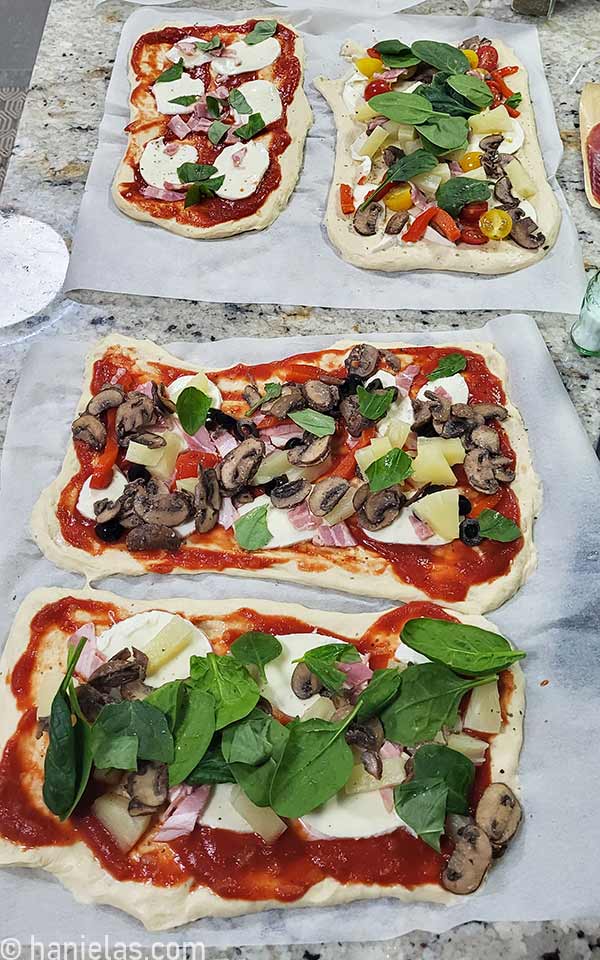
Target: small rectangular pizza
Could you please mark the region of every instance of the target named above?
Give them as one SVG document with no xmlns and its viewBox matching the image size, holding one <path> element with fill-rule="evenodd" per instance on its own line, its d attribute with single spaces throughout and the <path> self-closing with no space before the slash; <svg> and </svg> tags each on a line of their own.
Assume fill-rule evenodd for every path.
<svg viewBox="0 0 600 960">
<path fill-rule="evenodd" d="M 353 67 L 342 79 L 318 78 L 315 83 L 332 108 L 337 129 L 335 169 L 327 207 L 326 224 L 331 242 L 345 260 L 362 268 L 392 271 L 424 269 L 500 275 L 522 269 L 542 259 L 556 242 L 561 220 L 559 207 L 546 175 L 531 102 L 526 68 L 503 42 L 474 36 L 457 45 L 421 39 L 410 46 L 397 39 L 381 40 L 367 50 L 348 40 L 341 54 Z"/>
<path fill-rule="evenodd" d="M 268 227 L 285 207 L 299 177 L 306 136 L 311 123 L 311 112 L 303 87 L 304 44 L 295 30 L 278 20 L 249 20 L 239 23 L 187 27 L 163 26 L 138 38 L 130 56 L 131 110 L 127 150 L 113 181 L 113 198 L 119 209 L 134 219 L 149 221 L 180 235 L 193 238 L 219 238 Z"/>
<path fill-rule="evenodd" d="M 279 907 L 321 906 L 379 897 L 452 904 L 476 890 L 517 831 L 521 818 L 517 773 L 523 726 L 524 680 L 519 661 L 524 657 L 484 618 L 459 614 L 432 603 L 414 603 L 382 613 L 340 614 L 262 600 L 206 600 L 130 601 L 106 592 L 45 589 L 32 593 L 21 605 L 1 661 L 0 748 L 0 864 L 43 868 L 56 876 L 79 902 L 110 904 L 140 919 L 150 930 L 169 929 L 203 917 L 231 916 Z M 516 866 L 508 855 L 494 869 L 507 873 Z"/>
<path fill-rule="evenodd" d="M 53 563 L 96 579 L 113 574 L 218 572 L 274 578 L 394 600 L 434 599 L 473 613 L 495 608 L 516 591 L 535 565 L 532 529 L 540 495 L 521 417 L 507 395 L 505 362 L 491 344 L 421 346 L 341 342 L 325 349 L 252 365 L 241 361 L 227 369 L 203 371 L 151 344 L 113 335 L 99 342 L 88 358 L 83 394 L 72 428 L 72 440 L 59 476 L 44 492 L 34 510 L 31 530 L 40 547 Z"/>
</svg>

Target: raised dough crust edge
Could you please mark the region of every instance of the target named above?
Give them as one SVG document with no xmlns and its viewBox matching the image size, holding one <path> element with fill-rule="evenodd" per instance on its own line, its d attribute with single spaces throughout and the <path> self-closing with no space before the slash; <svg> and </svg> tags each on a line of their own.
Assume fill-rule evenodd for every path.
<svg viewBox="0 0 600 960">
<path fill-rule="evenodd" d="M 278 188 L 270 193 L 262 207 L 251 216 L 206 228 L 183 224 L 173 219 L 155 217 L 124 198 L 118 190 L 122 184 L 131 182 L 133 174 L 132 168 L 122 159 L 116 172 L 111 191 L 114 202 L 119 209 L 133 219 L 154 223 L 170 232 L 193 239 L 212 239 L 223 238 L 254 230 L 263 230 L 275 220 L 286 206 L 300 176 L 306 137 L 312 124 L 312 112 L 303 86 L 305 57 L 303 39 L 296 33 L 294 52 L 301 64 L 301 79 L 287 112 L 287 128 L 292 141 L 279 159 L 281 170 L 281 182 Z M 131 67 L 131 54 L 129 64 L 129 75 L 130 91 L 135 86 L 136 78 Z M 296 32 L 294 28 L 278 17 L 273 17 L 280 23 Z M 130 101 L 131 120 L 135 119 L 135 111 Z M 233 26 L 240 23 L 240 19 L 224 25 Z M 135 135 L 129 134 L 128 147 Z M 154 29 L 159 30 L 170 24 L 164 24 Z"/>
<path fill-rule="evenodd" d="M 314 886 L 301 898 L 292 902 L 224 899 L 206 887 L 190 888 L 189 883 L 167 889 L 130 881 L 119 882 L 103 869 L 84 842 L 60 848 L 50 846 L 27 850 L 0 838 L 0 865 L 43 868 L 57 877 L 79 902 L 111 905 L 134 916 L 149 930 L 166 930 L 206 917 L 230 917 L 268 910 L 337 905 L 359 900 L 390 897 L 406 902 L 425 901 L 450 906 L 463 900 L 431 883 L 411 890 L 401 885 L 387 886 L 356 884 L 342 884 L 329 877 Z M 314 610 L 295 604 L 281 604 L 270 601 L 241 599 L 200 601 L 184 598 L 150 601 L 131 601 L 105 591 L 74 591 L 42 587 L 27 596 L 18 611 L 0 661 L 0 681 L 5 678 L 27 646 L 31 619 L 43 606 L 63 597 L 90 598 L 119 605 L 134 613 L 157 608 L 195 615 L 208 612 L 215 617 L 248 605 L 262 613 L 284 613 L 326 630 L 342 630 L 348 637 L 357 637 L 384 613 L 346 614 Z M 513 720 L 510 726 L 491 742 L 492 779 L 499 779 L 518 792 L 517 766 L 522 743 L 525 685 L 523 673 L 517 664 L 511 668 L 515 683 L 511 704 Z M 0 697 L 0 755 L 16 726 L 19 714 L 5 682 Z M 461 621 L 487 629 L 498 629 L 483 618 L 459 616 Z"/>
<path fill-rule="evenodd" d="M 496 608 L 516 592 L 536 567 L 537 556 L 533 540 L 533 523 L 541 505 L 541 484 L 534 471 L 525 428 L 519 413 L 507 396 L 508 419 L 504 427 L 517 457 L 518 469 L 512 488 L 519 500 L 524 542 L 508 573 L 503 577 L 471 588 L 465 600 L 447 605 L 467 613 L 482 613 Z M 112 574 L 140 575 L 148 572 L 144 563 L 125 551 L 106 551 L 96 558 L 65 542 L 55 513 L 61 491 L 78 470 L 79 464 L 71 441 L 60 474 L 42 493 L 33 510 L 31 522 L 32 536 L 46 557 L 58 566 L 84 575 L 90 581 L 96 582 Z M 366 572 L 354 573 L 334 565 L 316 574 L 303 570 L 294 557 L 294 547 L 278 550 L 277 555 L 291 558 L 274 566 L 253 571 L 251 576 L 286 581 L 401 602 L 432 599 L 425 592 L 399 581 L 392 571 L 374 575 L 368 572 L 368 559 L 365 563 Z M 192 370 L 197 367 L 167 353 L 150 341 L 139 341 L 113 334 L 98 342 L 87 359 L 83 394 L 77 410 L 83 410 L 90 398 L 89 386 L 93 364 L 112 345 L 120 345 L 140 353 L 143 359 L 179 366 L 183 363 Z M 500 378 L 506 390 L 507 367 L 504 359 L 491 343 L 472 343 L 465 346 L 484 357 L 491 371 Z M 410 344 L 399 342 L 375 344 L 387 348 L 410 348 Z M 333 343 L 330 348 L 349 348 L 356 340 L 347 340 Z M 234 576 L 246 576 L 248 571 L 232 568 L 222 572 Z M 172 573 L 199 574 L 184 567 L 176 567 Z M 435 346 L 457 346 L 453 341 Z"/>
<path fill-rule="evenodd" d="M 527 70 L 511 50 L 500 41 L 494 40 L 494 46 L 498 49 L 501 65 L 518 65 L 521 72 L 511 78 L 512 88 L 523 95 L 520 120 L 526 138 L 519 154 L 524 160 L 539 188 L 534 199 L 538 216 L 538 225 L 546 237 L 546 248 L 528 251 L 511 242 L 491 241 L 483 247 L 452 247 L 425 240 L 410 245 L 399 242 L 396 246 L 377 251 L 372 248 L 381 241 L 381 233 L 370 239 L 353 231 L 351 219 L 342 215 L 339 206 L 339 186 L 352 180 L 355 164 L 350 155 L 350 146 L 363 128 L 350 117 L 342 96 L 345 79 L 333 80 L 318 76 L 314 84 L 328 102 L 334 114 L 337 131 L 335 166 L 326 212 L 326 225 L 330 240 L 343 258 L 357 267 L 392 272 L 423 269 L 496 275 L 518 271 L 542 259 L 555 242 L 560 228 L 561 214 L 556 198 L 547 180 L 529 91 Z"/>
</svg>

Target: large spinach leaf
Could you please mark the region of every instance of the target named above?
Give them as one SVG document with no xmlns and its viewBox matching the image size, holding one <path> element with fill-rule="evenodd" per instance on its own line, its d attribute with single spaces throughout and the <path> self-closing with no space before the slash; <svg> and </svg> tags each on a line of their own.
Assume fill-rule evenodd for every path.
<svg viewBox="0 0 600 960">
<path fill-rule="evenodd" d="M 490 89 L 484 81 L 471 75 L 458 74 L 452 75 L 447 79 L 447 85 L 481 110 L 483 110 L 490 106 L 494 98 Z"/>
<path fill-rule="evenodd" d="M 215 732 L 215 701 L 209 693 L 191 687 L 184 690 L 184 695 L 173 731 L 174 747 L 174 761 L 169 767 L 169 785 L 174 786 L 183 782 L 203 758 Z"/>
<path fill-rule="evenodd" d="M 234 658 L 245 665 L 251 664 L 257 666 L 261 678 L 265 680 L 265 665 L 280 656 L 283 648 L 279 640 L 273 635 L 258 631 L 249 631 L 238 637 L 231 646 L 230 651 Z"/>
<path fill-rule="evenodd" d="M 194 786 L 223 783 L 235 783 L 235 778 L 228 763 L 224 759 L 221 748 L 220 737 L 215 737 L 209 747 L 201 761 L 186 778 L 187 783 Z"/>
<path fill-rule="evenodd" d="M 483 201 L 489 199 L 491 195 L 491 188 L 487 181 L 476 180 L 467 177 L 457 176 L 440 185 L 436 194 L 436 204 L 456 219 L 465 205 L 469 203 Z"/>
<path fill-rule="evenodd" d="M 397 785 L 394 791 L 395 808 L 398 815 L 421 839 L 436 851 L 440 852 L 440 838 L 444 831 L 448 792 L 448 787 L 441 778 L 430 778 L 419 780 L 414 779 Z"/>
<path fill-rule="evenodd" d="M 185 696 L 185 686 L 182 680 L 177 680 L 166 683 L 155 689 L 145 698 L 145 702 L 155 707 L 165 715 L 171 732 L 175 729 L 177 721 Z"/>
<path fill-rule="evenodd" d="M 418 65 L 420 61 L 418 57 L 414 55 L 409 46 L 396 39 L 379 41 L 373 48 L 379 53 L 385 66 L 391 69 L 405 69 Z"/>
<path fill-rule="evenodd" d="M 357 720 L 366 720 L 380 713 L 398 693 L 401 683 L 401 671 L 396 668 L 387 668 L 374 671 L 373 675 L 367 687 L 360 695 L 357 701 L 358 709 Z"/>
<path fill-rule="evenodd" d="M 369 101 L 369 105 L 376 113 L 386 117 L 395 122 L 414 125 L 422 123 L 429 119 L 433 113 L 433 108 L 429 100 L 415 93 L 406 93 L 392 91 L 373 96 Z"/>
<path fill-rule="evenodd" d="M 155 707 L 143 701 L 123 701 L 119 703 L 105 705 L 91 729 L 91 744 L 95 765 L 101 768 L 136 769 L 137 760 L 147 760 L 171 764 L 174 759 L 174 743 L 165 715 Z"/>
<path fill-rule="evenodd" d="M 222 737 L 222 751 L 224 759 L 230 764 L 239 763 L 254 766 L 261 764 L 271 756 L 272 750 L 272 745 L 268 735 L 271 717 L 260 709 L 255 709 L 249 716 L 225 728 Z"/>
<path fill-rule="evenodd" d="M 259 806 L 268 806 L 270 802 L 270 794 L 272 781 L 286 746 L 289 735 L 288 729 L 272 717 L 268 717 L 268 722 L 265 728 L 265 737 L 270 747 L 270 755 L 265 761 L 257 765 L 253 765 L 236 762 L 231 764 L 231 770 L 237 782 L 252 802 Z"/>
<path fill-rule="evenodd" d="M 304 662 L 311 672 L 319 678 L 327 689 L 334 691 L 340 691 L 346 679 L 346 675 L 336 666 L 336 662 L 351 663 L 360 661 L 360 655 L 352 644 L 338 643 L 330 643 L 306 651 L 303 657 L 296 659 L 295 663 Z"/>
<path fill-rule="evenodd" d="M 412 44 L 411 48 L 414 55 L 424 62 L 434 67 L 438 70 L 447 72 L 451 74 L 459 73 L 466 74 L 470 68 L 470 64 L 464 53 L 456 47 L 446 43 L 428 40 L 421 40 Z"/>
<path fill-rule="evenodd" d="M 467 121 L 464 117 L 446 116 L 437 113 L 425 122 L 416 126 L 421 137 L 428 144 L 432 144 L 438 151 L 445 153 L 457 150 L 467 144 L 469 133 L 469 127 Z"/>
<path fill-rule="evenodd" d="M 190 662 L 191 678 L 189 684 L 212 695 L 216 705 L 216 721 L 215 726 L 218 730 L 244 717 L 255 707 L 260 695 L 259 688 L 244 666 L 231 656 L 219 656 L 210 652 L 206 657 L 192 656 Z"/>
<path fill-rule="evenodd" d="M 408 646 L 432 660 L 443 664 L 458 673 L 478 676 L 500 671 L 526 656 L 525 652 L 512 649 L 507 640 L 498 634 L 470 625 L 428 618 L 420 618 L 407 621 L 402 631 L 401 639 Z"/>
<path fill-rule="evenodd" d="M 447 813 L 464 814 L 468 812 L 468 797 L 475 775 L 475 767 L 471 760 L 462 754 L 444 745 L 435 743 L 426 743 L 417 750 L 413 758 L 414 780 L 432 779 L 442 779 L 448 788 L 447 807 Z"/>
</svg>

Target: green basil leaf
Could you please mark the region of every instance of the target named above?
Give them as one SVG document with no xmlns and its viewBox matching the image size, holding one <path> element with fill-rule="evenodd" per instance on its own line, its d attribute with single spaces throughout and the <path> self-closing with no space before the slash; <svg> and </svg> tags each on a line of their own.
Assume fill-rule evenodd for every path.
<svg viewBox="0 0 600 960">
<path fill-rule="evenodd" d="M 395 393 L 394 387 L 380 392 L 370 391 L 360 385 L 357 387 L 357 395 L 360 413 L 367 419 L 374 421 L 381 419 L 388 411 L 394 399 Z"/>
<path fill-rule="evenodd" d="M 279 640 L 273 635 L 258 631 L 249 631 L 239 636 L 231 645 L 230 652 L 235 659 L 246 665 L 251 664 L 257 666 L 261 677 L 264 681 L 265 677 L 264 666 L 281 655 L 283 648 Z"/>
<path fill-rule="evenodd" d="M 184 207 L 186 208 L 196 204 L 209 197 L 213 196 L 222 185 L 225 179 L 224 175 L 212 179 L 200 182 L 195 182 L 190 186 L 185 195 Z"/>
<path fill-rule="evenodd" d="M 210 126 L 207 133 L 208 139 L 213 145 L 217 145 L 226 135 L 230 128 L 230 126 L 219 120 L 214 120 Z"/>
<path fill-rule="evenodd" d="M 371 492 L 377 492 L 404 481 L 413 473 L 412 458 L 401 449 L 394 448 L 383 456 L 369 465 L 366 470 L 366 475 Z"/>
<path fill-rule="evenodd" d="M 438 379 L 454 375 L 465 369 L 467 365 L 467 361 L 464 355 L 457 352 L 443 356 L 439 361 L 435 369 L 426 376 L 429 381 L 434 381 Z"/>
<path fill-rule="evenodd" d="M 304 662 L 311 672 L 315 674 L 328 689 L 337 692 L 341 690 L 347 676 L 334 665 L 339 662 L 346 663 L 359 662 L 360 654 L 352 644 L 330 643 L 306 651 L 302 658 L 292 662 Z"/>
<path fill-rule="evenodd" d="M 444 831 L 448 792 L 448 788 L 442 779 L 431 778 L 418 781 L 414 779 L 400 784 L 394 790 L 395 809 L 399 817 L 429 846 L 440 853 L 440 838 Z"/>
<path fill-rule="evenodd" d="M 421 136 L 444 153 L 460 149 L 468 141 L 469 131 L 467 120 L 463 117 L 459 117 L 439 115 L 433 115 L 430 119 L 423 123 L 415 126 Z"/>
<path fill-rule="evenodd" d="M 255 707 L 260 695 L 259 688 L 244 666 L 231 657 L 209 653 L 206 657 L 192 656 L 190 660 L 190 670 L 191 676 L 188 685 L 211 694 L 216 704 L 216 712 L 215 729 L 219 730 L 231 723 L 244 718 Z"/>
<path fill-rule="evenodd" d="M 176 409 L 177 415 L 184 430 L 188 435 L 192 436 L 205 424 L 208 413 L 211 406 L 211 399 L 199 389 L 192 386 L 188 386 L 182 390 L 177 399 L 176 404 Z"/>
<path fill-rule="evenodd" d="M 239 89 L 233 88 L 229 93 L 228 99 L 230 106 L 240 114 L 244 114 L 248 115 L 252 114 L 252 109 L 248 102 Z"/>
<path fill-rule="evenodd" d="M 359 708 L 357 716 L 357 721 L 366 720 L 377 715 L 394 699 L 400 689 L 401 681 L 401 671 L 396 668 L 387 668 L 374 671 L 373 675 L 368 685 L 358 698 L 357 703 Z"/>
<path fill-rule="evenodd" d="M 401 639 L 407 646 L 434 661 L 438 662 L 459 673 L 477 676 L 500 671 L 526 656 L 525 652 L 513 649 L 505 638 L 498 634 L 471 625 L 423 617 L 410 620 L 405 624 L 401 634 Z"/>
<path fill-rule="evenodd" d="M 386 67 L 393 69 L 403 69 L 418 65 L 420 61 L 412 52 L 410 47 L 396 39 L 379 41 L 373 48 L 380 54 L 382 61 Z"/>
<path fill-rule="evenodd" d="M 258 806 L 269 806 L 271 787 L 275 773 L 282 757 L 289 737 L 288 729 L 272 717 L 268 717 L 268 725 L 266 729 L 266 738 L 272 750 L 267 760 L 256 766 L 239 763 L 231 763 L 231 769 L 237 782 L 250 800 Z"/>
<path fill-rule="evenodd" d="M 201 761 L 187 777 L 186 782 L 191 785 L 198 786 L 207 784 L 230 783 L 236 783 L 235 778 L 229 766 L 224 759 L 221 750 L 220 739 L 213 738 L 212 742 Z"/>
<path fill-rule="evenodd" d="M 410 746 L 434 738 L 444 725 L 453 726 L 456 721 L 461 698 L 472 688 L 495 680 L 495 675 L 466 679 L 459 677 L 441 663 L 427 663 L 408 666 L 403 672 L 399 696 L 380 714 L 387 738 L 393 742 Z"/>
<path fill-rule="evenodd" d="M 437 161 L 432 155 L 430 151 L 419 149 L 413 153 L 403 157 L 390 167 L 386 175 L 375 192 L 359 206 L 359 210 L 365 209 L 368 205 L 378 199 L 385 189 L 389 182 L 401 182 L 409 180 L 420 174 L 428 172 L 437 166 Z"/>
<path fill-rule="evenodd" d="M 206 98 L 207 111 L 209 118 L 216 119 L 220 117 L 222 110 L 222 101 L 215 96 L 207 95 Z"/>
<path fill-rule="evenodd" d="M 49 741 L 44 764 L 43 798 L 48 809 L 62 820 L 66 819 L 73 806 L 77 790 L 77 764 L 76 741 L 72 718 L 71 707 L 60 690 L 55 696 L 52 703 L 49 722 Z"/>
<path fill-rule="evenodd" d="M 196 40 L 196 46 L 200 51 L 204 52 L 208 52 L 217 49 L 222 45 L 222 41 L 219 35 L 216 35 L 209 41 Z"/>
<path fill-rule="evenodd" d="M 369 105 L 376 113 L 384 116 L 397 123 L 417 125 L 426 122 L 433 114 L 433 107 L 427 99 L 415 93 L 390 92 L 373 96 L 369 101 Z"/>
<path fill-rule="evenodd" d="M 443 745 L 434 743 L 429 743 L 421 746 L 416 752 L 413 758 L 414 781 L 421 781 L 429 779 L 438 779 L 444 782 L 448 790 L 446 809 L 447 813 L 464 814 L 468 812 L 468 798 L 475 774 L 475 767 L 471 760 L 462 754 Z"/>
<path fill-rule="evenodd" d="M 336 429 L 336 424 L 334 418 L 326 414 L 308 408 L 306 409 L 293 412 L 288 415 L 296 424 L 313 435 L 319 437 L 330 436 L 334 434 Z"/>
<path fill-rule="evenodd" d="M 169 100 L 169 103 L 172 103 L 184 106 L 190 106 L 198 101 L 201 98 L 197 95 L 185 95 Z"/>
<path fill-rule="evenodd" d="M 281 395 L 282 385 L 276 382 L 269 382 L 265 384 L 265 391 L 264 395 L 247 409 L 246 416 L 250 415 L 264 403 L 268 400 L 277 398 Z"/>
<path fill-rule="evenodd" d="M 180 58 L 178 62 L 166 70 L 157 77 L 155 81 L 156 83 L 167 82 L 171 82 L 179 79 L 182 77 L 184 65 L 183 58 Z"/>
<path fill-rule="evenodd" d="M 448 72 L 452 74 L 460 73 L 465 74 L 470 68 L 470 63 L 463 52 L 450 44 L 428 40 L 421 40 L 412 44 L 411 49 L 414 55 L 424 62 L 434 67 L 438 70 Z"/>
<path fill-rule="evenodd" d="M 273 539 L 267 523 L 268 504 L 263 504 L 242 515 L 234 524 L 234 531 L 237 542 L 243 549 L 251 551 L 263 548 Z"/>
<path fill-rule="evenodd" d="M 183 782 L 201 761 L 211 742 L 215 729 L 215 702 L 211 694 L 193 687 L 184 688 L 185 694 L 173 732 L 174 746 L 174 760 L 169 767 L 169 786 L 175 786 Z"/>
<path fill-rule="evenodd" d="M 174 730 L 185 698 L 185 688 L 182 680 L 176 680 L 167 683 L 155 689 L 146 697 L 144 702 L 153 706 L 165 715 L 171 734 Z"/>
<path fill-rule="evenodd" d="M 136 769 L 138 760 L 150 760 L 171 764 L 174 759 L 174 748 L 173 739 L 165 716 L 158 709 L 143 701 L 124 701 L 104 706 L 91 729 L 91 743 L 95 765 L 101 768 Z"/>
<path fill-rule="evenodd" d="M 264 20 L 257 22 L 253 29 L 244 39 L 248 45 L 255 45 L 273 36 L 277 30 L 278 24 L 276 20 Z"/>
<path fill-rule="evenodd" d="M 521 103 L 523 99 L 523 96 L 521 92 L 517 91 L 505 100 L 505 105 L 514 108 L 518 107 Z"/>
<path fill-rule="evenodd" d="M 234 131 L 236 136 L 245 141 L 249 140 L 264 129 L 266 125 L 260 113 L 252 113 L 249 118 L 246 124 L 239 127 Z"/>
<path fill-rule="evenodd" d="M 491 195 L 491 190 L 488 182 L 460 176 L 451 179 L 441 184 L 436 193 L 436 204 L 456 219 L 465 205 L 469 203 L 488 200 Z"/>
<path fill-rule="evenodd" d="M 500 542 L 512 542 L 522 537 L 522 532 L 515 522 L 495 510 L 485 508 L 477 518 L 480 525 L 480 534 L 484 537 L 488 539 Z"/>
<path fill-rule="evenodd" d="M 272 753 L 272 745 L 268 737 L 271 717 L 259 709 L 254 709 L 250 715 L 242 720 L 228 726 L 223 732 L 221 745 L 224 759 L 230 764 L 239 764 L 257 766 L 269 759 Z"/>
<path fill-rule="evenodd" d="M 213 165 L 187 162 L 178 167 L 177 172 L 179 179 L 182 183 L 190 183 L 207 181 L 217 172 L 217 168 Z"/>
<path fill-rule="evenodd" d="M 474 76 L 462 74 L 454 74 L 449 77 L 446 82 L 450 87 L 481 110 L 483 110 L 490 106 L 494 98 L 492 93 L 486 83 L 482 80 Z"/>
</svg>

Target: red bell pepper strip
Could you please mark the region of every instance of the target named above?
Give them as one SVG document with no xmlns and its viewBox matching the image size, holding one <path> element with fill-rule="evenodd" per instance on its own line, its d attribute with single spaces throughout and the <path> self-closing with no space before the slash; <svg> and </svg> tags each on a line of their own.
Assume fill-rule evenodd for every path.
<svg viewBox="0 0 600 960">
<path fill-rule="evenodd" d="M 460 237 L 461 232 L 452 216 L 442 209 L 438 208 L 431 221 L 432 225 L 447 239 L 455 243 Z"/>
<path fill-rule="evenodd" d="M 340 201 L 342 213 L 346 215 L 353 214 L 355 209 L 353 193 L 351 186 L 347 184 L 340 184 Z"/>
<path fill-rule="evenodd" d="M 112 408 L 107 413 L 106 422 L 107 438 L 104 449 L 96 461 L 93 468 L 90 480 L 90 487 L 93 489 L 105 489 L 110 483 L 113 476 L 113 469 L 116 463 L 119 452 L 119 445 L 117 441 L 115 427 L 116 409 Z"/>
<path fill-rule="evenodd" d="M 428 226 L 440 208 L 436 206 L 432 206 L 419 215 L 415 219 L 408 229 L 401 237 L 403 242 L 416 242 L 422 239 Z"/>
<path fill-rule="evenodd" d="M 493 71 L 492 76 L 502 78 L 513 75 L 519 71 L 519 66 L 507 66 Z"/>
</svg>

